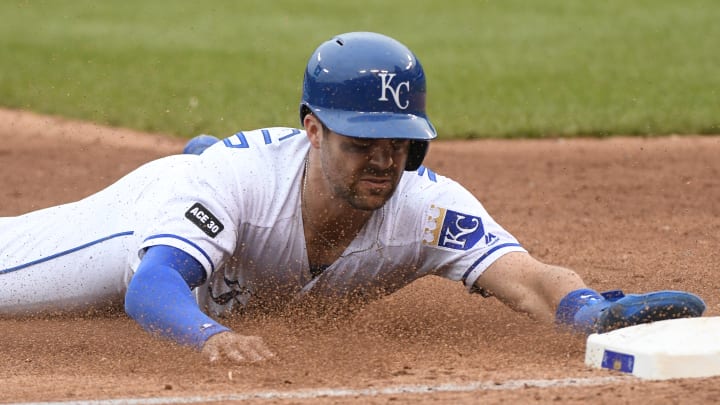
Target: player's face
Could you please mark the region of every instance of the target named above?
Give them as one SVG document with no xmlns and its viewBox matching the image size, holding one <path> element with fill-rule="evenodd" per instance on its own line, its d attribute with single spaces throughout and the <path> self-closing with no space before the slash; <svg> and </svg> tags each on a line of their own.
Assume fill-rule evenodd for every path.
<svg viewBox="0 0 720 405">
<path fill-rule="evenodd" d="M 393 194 L 403 173 L 408 155 L 409 140 L 401 139 L 373 139 L 349 137 L 337 134 L 331 131 L 324 131 L 321 152 L 321 156 L 323 172 L 333 195 L 345 201 L 354 208 L 364 210 L 374 210 L 380 208 Z"/>
</svg>

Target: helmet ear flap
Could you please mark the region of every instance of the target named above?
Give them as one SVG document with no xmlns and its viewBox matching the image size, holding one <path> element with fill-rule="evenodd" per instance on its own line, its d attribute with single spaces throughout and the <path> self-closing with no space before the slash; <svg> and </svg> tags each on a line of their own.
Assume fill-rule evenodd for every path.
<svg viewBox="0 0 720 405">
<path fill-rule="evenodd" d="M 304 124 L 304 117 L 312 112 L 311 110 L 306 104 L 302 103 L 301 102 L 300 109 L 300 125 L 303 126 Z"/>
<path fill-rule="evenodd" d="M 419 168 L 422 163 L 427 152 L 429 147 L 429 142 L 422 140 L 411 140 L 408 151 L 408 155 L 405 168 L 405 171 L 415 171 Z"/>
</svg>

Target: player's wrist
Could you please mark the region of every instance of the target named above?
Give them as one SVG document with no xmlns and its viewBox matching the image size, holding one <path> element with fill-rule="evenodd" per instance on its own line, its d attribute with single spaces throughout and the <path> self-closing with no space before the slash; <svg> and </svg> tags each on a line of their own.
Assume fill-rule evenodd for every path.
<svg viewBox="0 0 720 405">
<path fill-rule="evenodd" d="M 220 324 L 214 321 L 206 322 L 200 325 L 198 329 L 197 333 L 193 334 L 190 341 L 186 342 L 191 346 L 198 350 L 202 350 L 205 346 L 208 341 L 215 336 L 224 333 L 232 333 L 231 329 Z"/>
</svg>

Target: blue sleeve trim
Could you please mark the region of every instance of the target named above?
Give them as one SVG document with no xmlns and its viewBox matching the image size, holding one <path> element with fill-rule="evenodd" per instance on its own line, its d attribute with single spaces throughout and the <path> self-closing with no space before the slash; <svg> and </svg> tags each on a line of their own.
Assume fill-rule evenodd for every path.
<svg viewBox="0 0 720 405">
<path fill-rule="evenodd" d="M 485 253 L 473 263 L 463 275 L 461 281 L 464 283 L 471 272 L 484 260 L 490 255 L 500 249 L 508 247 L 523 247 L 518 243 L 507 243 L 501 244 L 496 246 L 489 250 Z"/>
<path fill-rule="evenodd" d="M 211 273 L 215 271 L 214 263 L 212 261 L 209 255 L 199 246 L 193 242 L 185 238 L 172 234 L 156 234 L 145 239 L 145 241 L 161 238 L 171 238 L 175 239 L 180 240 L 197 249 L 207 260 L 210 264 L 211 268 Z"/>
<path fill-rule="evenodd" d="M 209 337 L 229 329 L 213 320 L 201 311 L 182 273 L 170 266 L 178 265 L 176 261 L 164 262 L 159 260 L 168 252 L 153 246 L 146 255 L 151 254 L 147 261 L 144 257 L 129 285 L 125 298 L 125 311 L 132 318 L 144 329 L 149 332 L 175 341 L 180 344 L 200 349 Z M 171 251 L 182 252 L 178 249 L 167 247 Z M 188 275 L 191 279 L 194 271 L 190 270 Z M 195 264 L 186 267 L 196 270 Z"/>
</svg>

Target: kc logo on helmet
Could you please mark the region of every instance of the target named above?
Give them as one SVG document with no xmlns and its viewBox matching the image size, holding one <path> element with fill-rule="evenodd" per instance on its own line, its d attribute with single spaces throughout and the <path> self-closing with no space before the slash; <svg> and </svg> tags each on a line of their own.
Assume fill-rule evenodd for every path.
<svg viewBox="0 0 720 405">
<path fill-rule="evenodd" d="M 382 79 L 381 90 L 381 95 L 378 101 L 388 101 L 387 92 L 389 92 L 398 108 L 405 109 L 409 107 L 409 100 L 405 100 L 405 104 L 401 104 L 400 95 L 401 97 L 401 89 L 404 87 L 409 93 L 410 89 L 410 85 L 409 81 L 400 82 L 393 88 L 392 81 L 396 75 L 395 73 L 390 73 L 384 72 L 377 75 Z"/>
</svg>

